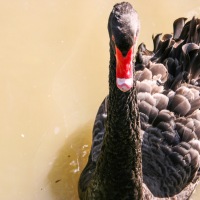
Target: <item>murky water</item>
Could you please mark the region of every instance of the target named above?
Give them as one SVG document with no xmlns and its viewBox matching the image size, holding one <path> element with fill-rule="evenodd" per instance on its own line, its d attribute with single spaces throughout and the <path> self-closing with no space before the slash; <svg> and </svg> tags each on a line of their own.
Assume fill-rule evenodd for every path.
<svg viewBox="0 0 200 200">
<path fill-rule="evenodd" d="M 108 47 L 107 20 L 112 7 L 117 1 L 111 0 L 102 1 L 98 0 L 75 1 L 69 0 L 24 0 L 6 1 L 0 0 L 0 111 L 0 170 L 0 198 L 6 200 L 20 199 L 33 200 L 77 200 L 77 181 L 81 171 L 85 165 L 90 147 L 91 133 L 94 118 L 99 105 L 108 91 L 107 81 L 109 52 Z M 172 22 L 179 17 L 185 17 L 200 16 L 200 0 L 180 0 L 156 1 L 136 0 L 131 2 L 139 13 L 142 26 L 139 42 L 145 42 L 148 47 L 152 48 L 151 36 L 153 33 L 172 32 Z M 196 200 L 200 198 L 200 187 L 194 196 Z"/>
</svg>

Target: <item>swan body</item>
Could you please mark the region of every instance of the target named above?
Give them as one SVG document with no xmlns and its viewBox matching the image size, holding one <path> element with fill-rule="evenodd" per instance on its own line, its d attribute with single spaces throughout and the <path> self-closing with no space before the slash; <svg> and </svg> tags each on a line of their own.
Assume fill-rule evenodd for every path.
<svg viewBox="0 0 200 200">
<path fill-rule="evenodd" d="M 129 3 L 123 2 L 115 5 L 109 17 L 108 28 L 110 39 L 109 93 L 100 106 L 96 116 L 93 131 L 93 137 L 91 150 L 87 164 L 80 177 L 79 184 L 79 196 L 81 200 L 102 200 L 121 199 L 134 200 L 145 199 L 149 200 L 153 199 L 157 200 L 162 199 L 179 199 L 184 200 L 189 199 L 199 180 L 200 150 L 200 94 L 200 52 L 199 48 L 200 34 L 200 20 L 194 18 L 186 23 L 186 18 L 179 18 L 174 23 L 174 34 L 165 34 L 161 40 L 161 33 L 153 37 L 154 49 L 151 53 L 144 44 L 139 45 L 136 55 L 136 61 L 134 65 L 133 60 L 133 53 L 135 48 L 140 26 L 137 14 Z M 125 81 L 120 85 L 116 78 L 124 79 Z M 125 69 L 121 69 L 125 65 Z"/>
</svg>

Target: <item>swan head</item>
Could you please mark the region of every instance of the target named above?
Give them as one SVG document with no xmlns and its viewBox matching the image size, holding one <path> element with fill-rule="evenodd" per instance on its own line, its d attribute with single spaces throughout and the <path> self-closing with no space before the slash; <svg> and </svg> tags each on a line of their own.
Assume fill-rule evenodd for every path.
<svg viewBox="0 0 200 200">
<path fill-rule="evenodd" d="M 137 38 L 139 33 L 140 25 L 137 12 L 134 10 L 130 3 L 124 2 L 117 4 L 114 6 L 109 18 L 108 27 L 109 34 L 110 38 L 110 42 L 113 53 L 114 52 L 116 63 L 116 84 L 119 89 L 124 92 L 128 91 L 129 90 L 133 87 L 133 67 L 134 49 L 136 45 Z"/>
</svg>

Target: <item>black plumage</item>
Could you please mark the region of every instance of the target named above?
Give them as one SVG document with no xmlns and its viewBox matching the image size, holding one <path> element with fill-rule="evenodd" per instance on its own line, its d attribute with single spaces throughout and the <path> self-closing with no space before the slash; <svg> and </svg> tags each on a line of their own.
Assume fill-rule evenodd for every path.
<svg viewBox="0 0 200 200">
<path fill-rule="evenodd" d="M 154 49 L 151 53 L 144 44 L 139 45 L 136 55 L 136 61 L 133 73 L 133 86 L 129 91 L 123 92 L 116 87 L 116 68 L 115 45 L 119 48 L 125 57 L 131 46 L 135 47 L 135 38 L 137 38 L 140 26 L 137 14 L 130 4 L 125 2 L 115 5 L 110 15 L 109 20 L 108 28 L 110 39 L 109 94 L 102 103 L 97 113 L 93 130 L 93 141 L 89 158 L 86 166 L 81 175 L 79 182 L 79 196 L 81 200 L 103 199 L 107 200 L 116 199 L 156 199 L 177 199 L 186 200 L 190 197 L 198 182 L 199 177 L 200 155 L 200 98 L 199 94 L 200 90 L 200 72 L 199 67 L 200 54 L 199 50 L 200 34 L 200 20 L 195 18 L 185 23 L 186 18 L 179 18 L 173 23 L 174 35 L 166 34 L 161 40 L 161 34 L 153 37 Z"/>
</svg>

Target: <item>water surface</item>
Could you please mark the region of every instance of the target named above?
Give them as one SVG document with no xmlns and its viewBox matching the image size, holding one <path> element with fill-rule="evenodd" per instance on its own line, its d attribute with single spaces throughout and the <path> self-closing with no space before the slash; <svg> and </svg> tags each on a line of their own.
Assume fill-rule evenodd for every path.
<svg viewBox="0 0 200 200">
<path fill-rule="evenodd" d="M 24 0 L 6 1 L 0 0 L 0 66 L 1 70 L 0 77 L 0 156 L 1 160 L 0 165 L 0 198 L 6 200 L 20 199 L 33 200 L 77 200 L 77 180 L 86 162 L 90 147 L 91 139 L 91 132 L 94 118 L 99 105 L 108 92 L 108 66 L 109 56 L 107 26 L 108 17 L 112 7 L 117 1 L 111 0 L 102 1 L 98 0 L 75 1 L 69 0 Z M 150 50 L 152 46 L 151 35 L 158 33 L 172 33 L 172 22 L 179 17 L 186 17 L 190 18 L 194 15 L 200 16 L 200 7 L 199 0 L 180 0 L 156 1 L 136 0 L 131 2 L 140 15 L 141 27 L 139 42 L 145 42 Z M 198 189 L 193 199 L 200 199 L 200 189 Z"/>
</svg>

